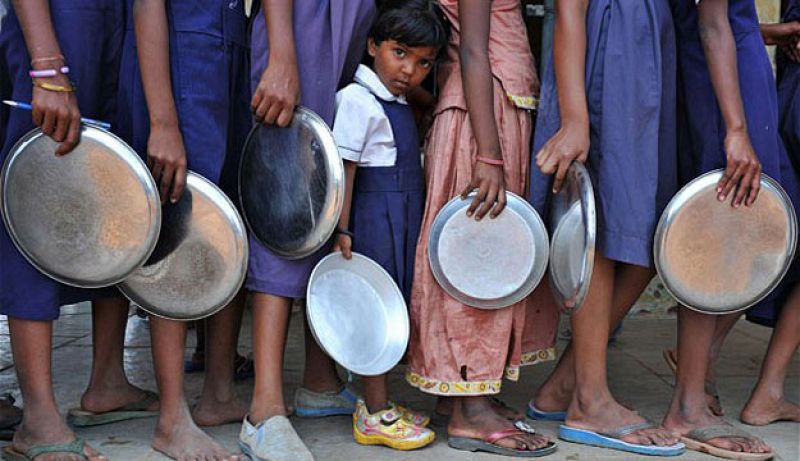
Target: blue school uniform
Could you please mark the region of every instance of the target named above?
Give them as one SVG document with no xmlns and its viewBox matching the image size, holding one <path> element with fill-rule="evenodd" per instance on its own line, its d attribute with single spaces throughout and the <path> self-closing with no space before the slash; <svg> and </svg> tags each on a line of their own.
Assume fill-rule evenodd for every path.
<svg viewBox="0 0 800 461">
<path fill-rule="evenodd" d="M 217 184 L 232 198 L 237 197 L 236 190 L 239 155 L 251 125 L 249 79 L 249 50 L 247 38 L 247 20 L 244 10 L 244 0 L 171 0 L 167 5 L 172 89 L 189 169 Z M 146 157 L 148 139 L 150 132 L 149 117 L 137 54 L 132 14 L 127 21 L 120 74 L 119 133 L 142 157 Z"/>
<path fill-rule="evenodd" d="M 586 19 L 587 48 L 586 53 L 585 80 L 590 126 L 590 147 L 586 164 L 594 185 L 598 215 L 597 227 L 597 245 L 602 254 L 611 260 L 648 267 L 652 261 L 652 236 L 661 213 L 676 189 L 675 68 L 674 29 L 667 0 L 594 0 L 589 3 Z M 547 207 L 552 187 L 552 178 L 543 174 L 536 164 L 535 156 L 549 139 L 558 131 L 561 123 L 556 82 L 551 56 L 543 77 L 540 103 L 531 155 L 531 202 L 540 214 L 547 216 Z"/>
<path fill-rule="evenodd" d="M 679 146 L 680 182 L 685 183 L 706 172 L 727 166 L 724 145 L 726 130 L 711 81 L 699 32 L 697 7 L 693 1 L 671 0 L 676 28 L 679 62 Z M 755 6 L 754 0 L 729 0 L 728 17 L 736 43 L 737 65 L 740 89 L 750 140 L 765 173 L 779 182 L 789 195 L 796 207 L 800 196 L 796 174 L 781 142 L 778 129 L 778 100 L 772 67 L 765 49 Z M 772 294 L 748 312 L 757 316 L 764 323 L 774 322 L 775 315 L 795 277 L 791 273 Z"/>
<path fill-rule="evenodd" d="M 70 79 L 76 84 L 78 105 L 83 116 L 116 123 L 117 81 L 125 15 L 124 3 L 117 0 L 55 0 L 50 2 L 51 17 L 60 48 L 70 68 Z M 88 292 L 83 290 L 68 289 L 40 273 L 27 262 L 14 246 L 4 226 L 0 227 L 0 313 L 27 320 L 53 320 L 58 317 L 60 304 L 64 302 L 118 295 L 115 289 Z M 32 83 L 28 75 L 30 60 L 20 26 L 13 9 L 3 18 L 0 30 L 0 98 L 28 102 L 32 100 Z M 2 106 L 0 112 L 0 157 L 3 161 L 19 138 L 35 127 L 29 112 Z"/>
<path fill-rule="evenodd" d="M 410 302 L 416 247 L 420 231 L 424 207 L 424 183 L 419 142 L 414 116 L 410 106 L 396 101 L 387 101 L 376 98 L 383 108 L 391 126 L 396 149 L 396 158 L 394 166 L 360 167 L 357 170 L 352 201 L 352 212 L 353 250 L 369 257 L 382 266 L 393 278 L 402 292 L 406 302 Z"/>
</svg>

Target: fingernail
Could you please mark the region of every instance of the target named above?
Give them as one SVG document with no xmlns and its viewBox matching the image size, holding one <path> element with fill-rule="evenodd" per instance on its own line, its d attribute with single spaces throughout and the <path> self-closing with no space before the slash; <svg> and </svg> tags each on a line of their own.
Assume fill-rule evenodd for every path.
<svg viewBox="0 0 800 461">
<path fill-rule="evenodd" d="M 718 201 L 723 201 L 725 200 L 725 196 L 721 194 L 719 195 L 718 196 Z"/>
<path fill-rule="evenodd" d="M 721 187 L 717 187 L 716 190 L 718 193 L 722 191 L 722 188 Z"/>
</svg>

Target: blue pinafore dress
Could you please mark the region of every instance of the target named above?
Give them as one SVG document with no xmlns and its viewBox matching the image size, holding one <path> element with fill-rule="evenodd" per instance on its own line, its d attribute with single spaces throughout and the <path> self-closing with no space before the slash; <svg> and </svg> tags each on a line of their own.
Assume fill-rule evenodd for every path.
<svg viewBox="0 0 800 461">
<path fill-rule="evenodd" d="M 726 129 L 711 81 L 699 32 L 697 7 L 693 1 L 671 0 L 679 53 L 678 79 L 679 133 L 679 177 L 682 184 L 706 172 L 727 166 L 724 145 Z M 765 173 L 780 183 L 792 200 L 797 211 L 800 195 L 796 173 L 779 137 L 778 100 L 774 76 L 761 34 L 754 0 L 729 0 L 728 17 L 736 43 L 737 63 L 740 89 L 750 140 Z M 797 278 L 797 271 L 792 270 L 770 296 L 746 312 L 750 319 L 766 325 L 774 324 L 781 306 Z"/>
<path fill-rule="evenodd" d="M 120 59 L 125 19 L 125 4 L 119 0 L 52 0 L 49 4 L 53 25 L 61 51 L 70 67 L 70 78 L 76 85 L 76 95 L 82 116 L 112 122 L 112 132 L 117 129 L 117 91 Z M 116 289 L 90 290 L 79 290 L 59 284 L 37 271 L 16 249 L 4 226 L 0 226 L 0 313 L 21 319 L 44 321 L 57 319 L 60 305 L 65 303 L 111 296 L 120 296 Z M 22 102 L 30 102 L 32 98 L 32 83 L 28 73 L 31 61 L 17 17 L 11 7 L 0 25 L 0 99 L 10 99 Z M 26 133 L 35 128 L 30 112 L 1 105 L 0 110 L 0 162 L 4 161 L 14 144 Z"/>
<path fill-rule="evenodd" d="M 615 261 L 647 267 L 652 263 L 653 234 L 661 212 L 677 189 L 675 114 L 675 68 L 676 62 L 673 24 L 667 0 L 594 0 L 589 3 L 586 19 L 587 44 L 585 66 L 585 80 L 590 130 L 590 147 L 586 164 L 594 186 L 598 214 L 597 245 L 603 256 Z M 539 109 L 531 154 L 531 203 L 542 216 L 547 216 L 553 177 L 544 175 L 535 163 L 536 155 L 561 126 L 556 80 L 551 56 L 544 73 Z"/>
<path fill-rule="evenodd" d="M 377 97 L 391 125 L 397 151 L 395 165 L 390 167 L 358 167 L 356 175 L 352 203 L 353 250 L 371 258 L 383 267 L 393 278 L 402 292 L 407 305 L 410 301 L 417 241 L 419 236 L 424 208 L 424 180 L 421 162 L 421 152 L 413 112 L 409 106 L 395 101 L 385 101 Z"/>
</svg>

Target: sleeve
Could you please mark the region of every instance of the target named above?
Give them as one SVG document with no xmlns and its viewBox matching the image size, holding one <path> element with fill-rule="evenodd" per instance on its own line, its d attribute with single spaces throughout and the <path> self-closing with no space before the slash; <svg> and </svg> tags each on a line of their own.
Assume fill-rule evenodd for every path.
<svg viewBox="0 0 800 461">
<path fill-rule="evenodd" d="M 368 110 L 364 106 L 364 98 L 360 95 L 357 87 L 350 85 L 336 93 L 336 110 L 332 132 L 342 159 L 354 162 L 360 163 L 367 139 L 368 124 Z"/>
</svg>

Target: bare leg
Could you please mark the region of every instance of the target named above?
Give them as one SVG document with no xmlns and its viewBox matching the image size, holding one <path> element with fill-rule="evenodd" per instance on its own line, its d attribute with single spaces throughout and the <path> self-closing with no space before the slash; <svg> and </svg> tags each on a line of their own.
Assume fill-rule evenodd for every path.
<svg viewBox="0 0 800 461">
<path fill-rule="evenodd" d="M 514 423 L 496 413 L 493 409 L 487 397 L 482 396 L 478 397 L 452 397 L 453 413 L 448 426 L 448 435 L 478 439 L 484 439 L 491 434 L 500 431 L 514 428 Z M 550 441 L 548 437 L 536 434 L 521 434 L 496 441 L 497 445 L 509 448 L 524 450 L 530 450 L 547 446 Z"/>
<path fill-rule="evenodd" d="M 554 370 L 534 395 L 534 401 L 538 409 L 545 411 L 565 411 L 572 399 L 572 395 L 575 385 L 575 356 L 571 342 L 566 348 Z M 649 268 L 624 264 L 618 264 L 616 269 L 610 323 L 610 330 L 616 328 L 647 286 L 654 276 L 654 271 Z M 541 285 L 534 294 L 537 298 L 539 303 L 555 303 L 548 286 L 544 287 L 547 291 L 541 292 Z"/>
<path fill-rule="evenodd" d="M 283 387 L 282 374 L 284 359 L 284 352 L 288 329 L 291 299 L 260 293 L 253 293 L 253 343 L 254 363 L 256 372 L 253 396 L 249 412 L 249 418 L 252 423 L 256 424 L 273 416 L 288 414 L 283 394 Z"/>
<path fill-rule="evenodd" d="M 341 390 L 342 383 L 336 371 L 335 362 L 322 350 L 313 337 L 308 325 L 307 320 L 304 315 L 305 363 L 302 387 L 311 391 L 321 393 Z"/>
<path fill-rule="evenodd" d="M 185 398 L 183 387 L 183 360 L 187 327 L 185 322 L 169 320 L 153 316 L 151 320 L 151 332 L 155 373 L 161 396 L 161 409 L 152 444 L 153 448 L 174 459 L 181 460 L 211 459 L 226 460 L 234 460 L 238 459 L 197 427 L 191 417 Z"/>
<path fill-rule="evenodd" d="M 92 321 L 93 353 L 92 372 L 88 386 L 81 399 L 81 409 L 97 413 L 112 411 L 124 406 L 144 399 L 146 395 L 144 391 L 129 382 L 124 370 L 123 352 L 129 305 L 127 299 L 119 298 L 108 298 L 94 301 L 92 305 Z M 158 402 L 154 402 L 147 410 L 158 410 Z"/>
<path fill-rule="evenodd" d="M 740 417 L 743 422 L 753 425 L 765 425 L 773 422 L 786 420 L 800 422 L 800 406 L 785 399 L 784 394 L 784 383 L 787 370 L 795 353 L 800 345 L 800 289 L 795 289 L 784 306 L 773 334 L 762 366 L 758 382 L 742 412 Z"/>
<path fill-rule="evenodd" d="M 704 383 L 708 365 L 714 328 L 717 321 L 716 316 L 701 314 L 681 306 L 679 311 L 678 354 L 678 366 L 675 390 L 671 404 L 663 423 L 664 427 L 680 435 L 685 435 L 693 429 L 725 422 L 713 414 L 707 404 L 704 389 Z M 725 449 L 743 452 L 763 453 L 771 451 L 764 442 L 756 438 L 731 437 L 710 439 L 707 443 Z"/>
<path fill-rule="evenodd" d="M 386 375 L 381 375 L 379 376 L 361 377 L 364 384 L 365 397 L 365 401 L 368 410 L 371 414 L 389 407 L 388 399 Z"/>
<path fill-rule="evenodd" d="M 53 391 L 51 368 L 52 321 L 32 321 L 8 317 L 12 349 L 18 381 L 24 401 L 23 419 L 13 438 L 12 447 L 16 450 L 22 452 L 37 446 L 68 443 L 75 439 L 75 435 L 62 420 L 57 407 Z M 36 461 L 82 461 L 81 457 L 73 454 L 53 453 L 40 456 Z M 106 459 L 98 456 L 96 452 L 87 445 L 84 451 L 90 459 Z"/>
<path fill-rule="evenodd" d="M 224 309 L 206 320 L 208 339 L 214 339 L 206 342 L 206 371 L 203 389 L 199 400 L 192 412 L 193 419 L 199 426 L 213 426 L 236 422 L 241 422 L 247 412 L 247 405 L 236 396 L 233 386 L 234 364 L 245 297 L 245 292 L 243 291 Z M 198 338 L 201 337 L 198 329 Z"/>
<path fill-rule="evenodd" d="M 567 412 L 566 424 L 573 427 L 602 432 L 610 432 L 617 428 L 631 424 L 643 423 L 644 419 L 635 412 L 624 407 L 615 400 L 608 388 L 606 371 L 607 367 L 606 356 L 607 345 L 610 329 L 615 269 L 614 262 L 598 254 L 596 260 L 591 284 L 585 305 L 579 312 L 572 316 L 573 344 L 575 359 L 575 389 Z M 677 443 L 677 438 L 663 428 L 642 429 L 621 437 L 626 442 L 639 444 L 665 446 Z"/>
</svg>

